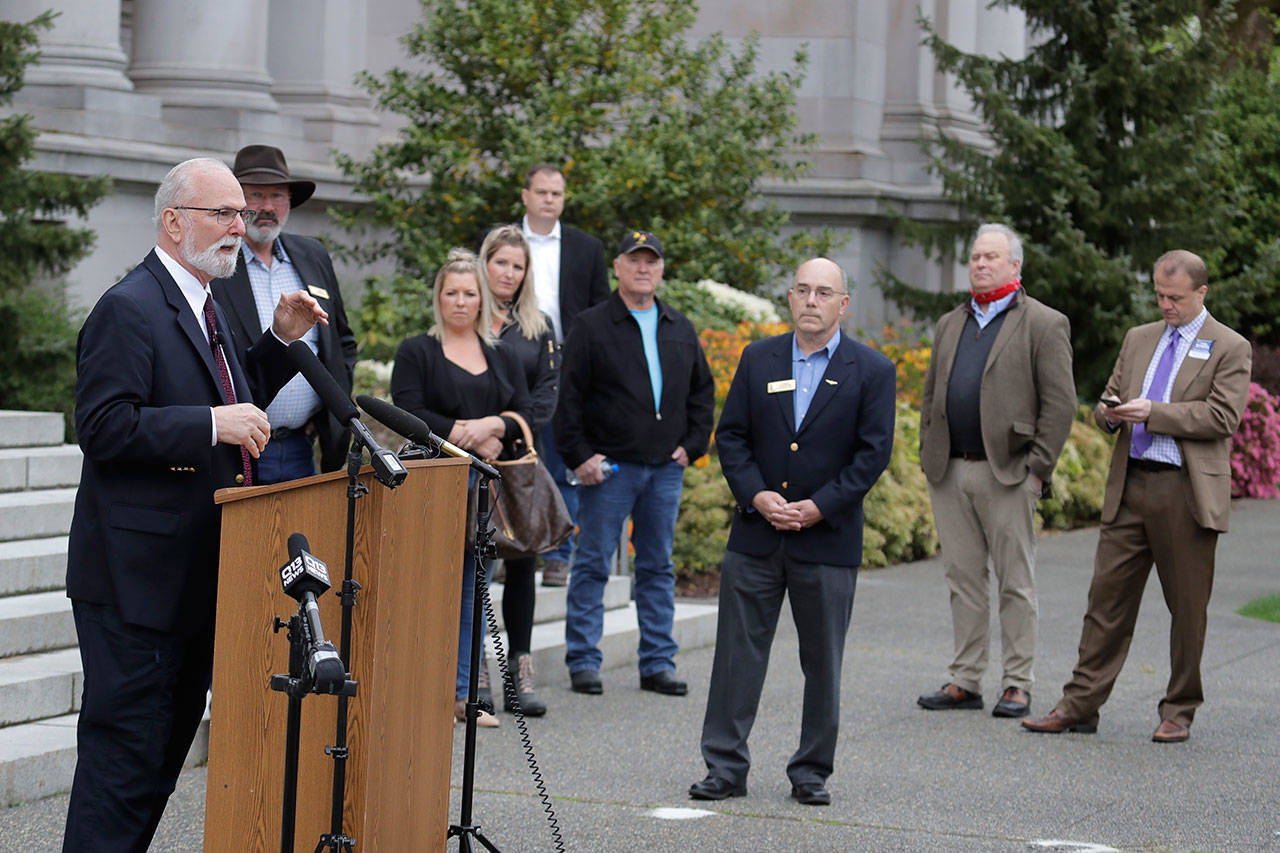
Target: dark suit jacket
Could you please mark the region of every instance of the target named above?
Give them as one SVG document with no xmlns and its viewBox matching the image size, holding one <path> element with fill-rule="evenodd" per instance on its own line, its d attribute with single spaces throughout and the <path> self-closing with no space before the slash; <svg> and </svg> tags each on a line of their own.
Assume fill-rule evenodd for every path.
<svg viewBox="0 0 1280 853">
<path fill-rule="evenodd" d="M 794 393 L 789 390 L 769 393 L 769 383 L 792 379 L 792 333 L 752 343 L 743 352 L 724 405 L 715 437 L 723 472 L 738 505 L 727 548 L 751 556 L 768 556 L 782 544 L 790 557 L 803 561 L 855 567 L 862 563 L 863 499 L 887 466 L 892 452 L 896 409 L 896 369 L 885 356 L 843 334 L 798 431 L 794 423 Z M 752 506 L 752 498 L 762 490 L 776 491 L 789 501 L 812 499 L 825 517 L 812 527 L 792 532 L 778 532 Z"/>
<path fill-rule="evenodd" d="M 281 233 L 279 239 L 302 281 L 329 315 L 329 326 L 318 325 L 318 357 L 346 394 L 350 397 L 357 354 L 356 340 L 348 322 L 338 282 L 327 250 L 317 239 Z M 258 315 L 244 260 L 241 255 L 234 275 L 226 279 L 215 279 L 210 285 L 215 298 L 226 313 L 237 341 L 237 355 L 243 362 L 247 346 L 262 334 Z M 321 471 L 340 470 L 345 465 L 350 436 L 348 428 L 322 408 L 313 419 L 321 452 Z M 270 399 L 261 401 L 264 409 Z"/>
<path fill-rule="evenodd" d="M 1173 382 L 1168 403 L 1153 402 L 1147 424 L 1148 431 L 1175 437 L 1191 487 L 1193 517 L 1199 526 L 1221 532 L 1228 531 L 1231 479 L 1230 444 L 1247 402 L 1251 368 L 1251 346 L 1245 338 L 1210 316 L 1202 327 L 1197 339 L 1215 342 L 1208 359 L 1185 357 Z M 1140 397 L 1146 370 L 1167 324 L 1162 320 L 1128 330 L 1103 396 L 1124 401 Z M 1124 490 L 1133 425 L 1124 423 L 1116 443 L 1107 481 L 1101 518 L 1105 524 L 1115 520 Z M 1095 423 L 1107 430 L 1106 408 L 1100 403 L 1095 410 Z"/>
<path fill-rule="evenodd" d="M 422 419 L 434 433 L 447 438 L 456 420 L 496 415 L 503 411 L 516 411 L 528 422 L 532 419 L 530 396 L 519 357 L 512 349 L 501 345 L 483 347 L 492 395 L 492 410 L 477 400 L 463 398 L 451 371 L 440 340 L 427 332 L 403 341 L 397 350 L 393 367 L 390 388 L 394 404 Z M 504 418 L 507 427 L 503 443 L 508 443 L 521 436 L 521 431 L 514 419 Z"/>
<path fill-rule="evenodd" d="M 213 501 L 214 490 L 234 485 L 243 465 L 238 445 L 214 444 L 210 407 L 226 404 L 212 352 L 197 320 L 178 287 L 154 252 L 102 296 L 81 328 L 77 347 L 76 427 L 84 458 L 69 540 L 67 594 L 71 598 L 115 607 L 126 622 L 162 631 L 189 634 L 207 626 L 215 601 L 221 513 Z M 224 350 L 239 403 L 271 398 L 296 372 L 285 359 L 285 348 L 269 331 L 247 350 L 244 370 L 232 347 Z M 222 329 L 227 327 L 226 315 L 215 307 Z"/>
<path fill-rule="evenodd" d="M 560 315 L 562 335 L 566 340 L 578 313 L 605 300 L 610 292 L 602 241 L 579 230 L 561 223 L 560 292 Z"/>
</svg>

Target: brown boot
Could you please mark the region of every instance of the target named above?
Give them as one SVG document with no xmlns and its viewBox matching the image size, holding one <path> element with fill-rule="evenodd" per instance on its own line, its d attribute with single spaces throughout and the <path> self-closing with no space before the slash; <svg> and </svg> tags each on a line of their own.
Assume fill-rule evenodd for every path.
<svg viewBox="0 0 1280 853">
<path fill-rule="evenodd" d="M 567 586 L 570 571 L 568 563 L 553 559 L 545 561 L 542 573 L 542 586 L 549 587 L 562 587 Z"/>
</svg>

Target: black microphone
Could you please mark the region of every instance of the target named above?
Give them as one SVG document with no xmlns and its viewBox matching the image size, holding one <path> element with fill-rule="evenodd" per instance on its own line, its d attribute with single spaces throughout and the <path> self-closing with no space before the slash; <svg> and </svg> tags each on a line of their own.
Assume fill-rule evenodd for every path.
<svg viewBox="0 0 1280 853">
<path fill-rule="evenodd" d="M 300 602 L 300 611 L 305 618 L 308 639 L 307 668 L 314 692 L 332 694 L 342 693 L 346 680 L 346 670 L 333 644 L 325 640 L 316 596 L 322 594 L 331 587 L 325 563 L 310 554 L 307 539 L 303 534 L 294 532 L 288 539 L 290 561 L 279 570 L 284 592 Z"/>
<path fill-rule="evenodd" d="M 356 441 L 368 449 L 375 477 L 382 484 L 393 489 L 407 478 L 407 471 L 395 454 L 381 447 L 360 420 L 358 410 L 307 344 L 299 338 L 287 346 L 288 360 L 306 379 L 331 414 L 351 429 Z"/>
<path fill-rule="evenodd" d="M 449 455 L 469 460 L 475 469 L 490 479 L 501 479 L 501 475 L 495 468 L 469 452 L 434 434 L 424 421 L 411 413 L 383 400 L 366 395 L 360 395 L 356 399 L 360 407 L 376 420 L 393 431 L 418 444 L 430 445 Z"/>
</svg>

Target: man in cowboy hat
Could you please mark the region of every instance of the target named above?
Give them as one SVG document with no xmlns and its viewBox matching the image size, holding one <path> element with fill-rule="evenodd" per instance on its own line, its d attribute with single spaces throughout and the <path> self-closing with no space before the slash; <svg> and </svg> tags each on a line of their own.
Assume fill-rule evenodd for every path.
<svg viewBox="0 0 1280 853">
<path fill-rule="evenodd" d="M 329 313 L 329 326 L 316 326 L 303 338 L 349 396 L 358 347 L 347 320 L 337 279 L 327 249 L 316 239 L 281 233 L 291 210 L 307 201 L 317 188 L 313 181 L 292 179 L 282 150 L 268 145 L 248 145 L 237 152 L 232 171 L 242 186 L 247 206 L 258 214 L 248 226 L 234 275 L 211 282 L 214 297 L 227 314 L 240 358 L 247 343 L 256 340 L 270 323 L 272 309 L 282 294 L 304 289 Z M 266 484 L 307 476 L 316 473 L 313 444 L 319 442 L 321 471 L 337 470 L 344 465 L 350 437 L 346 426 L 330 415 L 304 377 L 299 374 L 280 391 L 266 409 L 273 439 L 259 459 L 259 483 Z"/>
</svg>

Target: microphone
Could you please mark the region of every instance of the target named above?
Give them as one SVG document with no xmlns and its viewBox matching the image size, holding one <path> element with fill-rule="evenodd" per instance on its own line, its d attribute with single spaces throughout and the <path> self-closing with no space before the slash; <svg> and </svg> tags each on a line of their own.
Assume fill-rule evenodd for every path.
<svg viewBox="0 0 1280 853">
<path fill-rule="evenodd" d="M 393 431 L 418 444 L 430 445 L 449 455 L 469 460 L 472 467 L 490 479 L 501 479 L 501 474 L 492 466 L 465 450 L 434 434 L 424 421 L 411 413 L 383 400 L 366 395 L 359 395 L 356 400 L 360 407 L 376 420 Z"/>
<path fill-rule="evenodd" d="M 287 356 L 290 363 L 303 375 L 332 415 L 351 429 L 357 443 L 369 449 L 371 463 L 376 480 L 390 488 L 395 488 L 407 478 L 407 471 L 396 455 L 381 447 L 360 420 L 358 410 L 307 344 L 299 338 L 287 346 Z"/>
<path fill-rule="evenodd" d="M 330 588 L 326 564 L 310 554 L 307 539 L 303 534 L 295 532 L 288 538 L 289 562 L 279 570 L 284 592 L 300 602 L 300 611 L 304 617 L 307 642 L 307 670 L 315 693 L 337 694 L 342 692 L 346 681 L 346 670 L 333 644 L 325 640 L 316 596 L 322 594 Z"/>
</svg>

